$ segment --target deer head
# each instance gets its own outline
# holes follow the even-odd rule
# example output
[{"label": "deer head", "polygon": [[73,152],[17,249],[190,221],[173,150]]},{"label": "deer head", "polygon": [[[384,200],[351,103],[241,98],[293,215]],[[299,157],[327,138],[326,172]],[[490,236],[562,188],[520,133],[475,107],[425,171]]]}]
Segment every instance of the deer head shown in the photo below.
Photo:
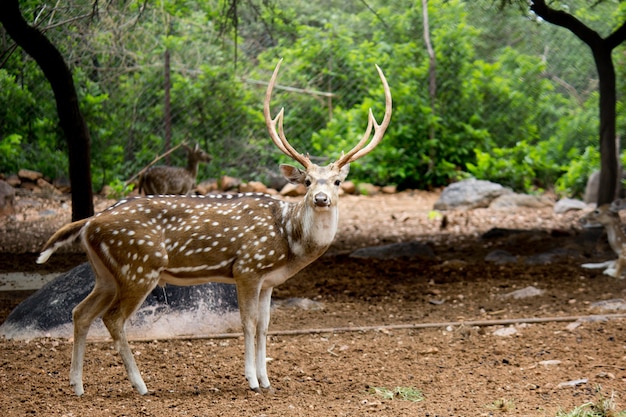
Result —
[{"label": "deer head", "polygon": [[[305,198],[310,206],[319,209],[325,209],[336,206],[339,187],[348,174],[350,163],[368,154],[380,143],[391,120],[392,108],[392,98],[388,84],[381,69],[375,65],[384,88],[385,102],[385,113],[380,126],[369,109],[367,128],[363,136],[353,149],[342,155],[335,161],[322,168],[311,161],[308,155],[301,154],[292,147],[285,136],[283,127],[284,115],[284,107],[280,110],[275,118],[271,118],[270,103],[273,89],[275,85],[282,60],[276,66],[267,88],[264,103],[264,116],[270,137],[274,143],[283,153],[302,165],[304,170],[293,166],[284,164],[280,166],[282,173],[290,182],[304,184],[308,191]],[[368,144],[372,129],[374,127],[374,135]]]}]

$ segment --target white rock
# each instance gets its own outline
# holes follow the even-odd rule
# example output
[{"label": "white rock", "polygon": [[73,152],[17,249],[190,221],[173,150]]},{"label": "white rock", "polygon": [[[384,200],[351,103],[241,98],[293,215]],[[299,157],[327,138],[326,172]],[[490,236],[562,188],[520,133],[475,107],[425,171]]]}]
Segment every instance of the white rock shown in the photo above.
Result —
[{"label": "white rock", "polygon": [[515,327],[511,326],[509,327],[501,328],[494,331],[492,335],[499,336],[510,336],[518,333],[517,329]]}]

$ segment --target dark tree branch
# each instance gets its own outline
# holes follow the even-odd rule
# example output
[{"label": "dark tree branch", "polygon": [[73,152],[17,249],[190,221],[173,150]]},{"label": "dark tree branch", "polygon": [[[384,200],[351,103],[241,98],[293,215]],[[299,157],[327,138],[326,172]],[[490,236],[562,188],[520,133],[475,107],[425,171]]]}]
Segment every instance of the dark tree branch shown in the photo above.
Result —
[{"label": "dark tree branch", "polygon": [[626,40],[626,22],[624,22],[619,28],[608,36],[605,40],[607,47],[612,50],[618,46]]},{"label": "dark tree branch", "polygon": [[588,27],[582,22],[571,14],[560,10],[556,10],[546,5],[545,0],[531,0],[530,10],[548,22],[558,26],[566,28],[572,32],[584,42],[591,47],[602,42],[602,38],[599,34]]}]

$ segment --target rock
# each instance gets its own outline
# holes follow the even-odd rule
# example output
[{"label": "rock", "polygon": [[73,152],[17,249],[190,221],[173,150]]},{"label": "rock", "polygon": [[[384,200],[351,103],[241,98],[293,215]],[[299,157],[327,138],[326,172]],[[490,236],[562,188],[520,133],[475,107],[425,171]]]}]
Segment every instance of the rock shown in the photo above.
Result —
[{"label": "rock", "polygon": [[525,208],[538,208],[552,207],[555,203],[547,197],[524,194],[512,193],[507,193],[495,198],[490,204],[488,208],[502,210],[508,210],[512,208],[522,207]]},{"label": "rock", "polygon": [[388,185],[381,188],[381,192],[384,194],[395,194],[397,191],[397,187],[394,185]]},{"label": "rock", "polygon": [[48,195],[56,194],[59,195],[62,193],[58,190],[51,184],[47,181],[42,178],[40,178],[36,181],[37,187],[39,187],[40,188],[42,192]]},{"label": "rock", "polygon": [[564,198],[557,201],[554,206],[553,210],[555,214],[563,214],[571,210],[586,210],[590,207],[584,202],[576,199]]},{"label": "rock", "polygon": [[529,286],[519,290],[513,291],[504,295],[505,298],[509,298],[520,299],[538,296],[543,295],[544,291],[533,286]]},{"label": "rock", "polygon": [[377,259],[392,259],[402,257],[412,258],[417,257],[431,258],[435,257],[433,249],[429,245],[416,241],[401,243],[362,248],[354,251],[349,256],[353,258],[362,258],[366,259],[370,258]]},{"label": "rock", "polygon": [[43,174],[39,172],[26,169],[20,169],[18,172],[18,177],[21,179],[25,179],[34,182],[43,177]]},{"label": "rock", "polygon": [[14,188],[6,182],[0,179],[0,216],[6,216],[15,214],[15,196],[16,192]]},{"label": "rock", "polygon": [[215,179],[209,179],[199,183],[196,187],[197,192],[202,195],[204,195],[209,194],[209,193],[218,191],[219,189],[218,181]]},{"label": "rock", "polygon": [[564,388],[575,387],[579,385],[586,384],[589,380],[585,378],[582,379],[572,380],[570,381],[562,382],[557,385],[557,388]]},{"label": "rock", "polygon": [[[600,180],[600,170],[591,173],[588,179],[585,189],[583,200],[586,204],[597,204],[599,188]],[[615,196],[621,198],[625,196],[625,191],[622,185],[622,181],[626,178],[626,171],[622,170],[620,178],[617,179],[616,185]]]},{"label": "rock", "polygon": [[507,336],[511,336],[518,333],[517,329],[513,326],[509,326],[509,327],[500,328],[496,330],[492,333],[493,335],[498,336],[504,337]]},{"label": "rock", "polygon": [[11,175],[9,175],[5,180],[7,183],[13,187],[19,187],[21,183],[21,181],[19,177],[17,175],[13,174]]},{"label": "rock", "polygon": [[481,235],[481,239],[497,239],[521,234],[525,232],[525,231],[518,229],[511,229],[495,227],[489,230]]},{"label": "rock", "polygon": [[371,196],[379,194],[380,190],[380,187],[378,187],[372,184],[368,183],[359,183],[357,186],[358,193],[362,195]]},{"label": "rock", "polygon": [[487,181],[472,178],[451,184],[444,189],[441,194],[438,201],[434,205],[434,209],[439,210],[462,209],[487,208],[493,200],[503,195],[513,193],[510,189],[503,187],[502,185]]},{"label": "rock", "polygon": [[262,183],[257,181],[251,181],[247,183],[242,183],[239,187],[239,191],[243,193],[249,192],[260,193],[266,193],[268,192],[268,188]]},{"label": "rock", "polygon": [[546,368],[548,368],[552,366],[557,366],[561,364],[561,361],[559,360],[546,360],[538,362],[538,364],[545,367]]},{"label": "rock", "polygon": [[490,252],[485,256],[485,261],[494,263],[500,265],[510,263],[517,263],[517,257],[507,251],[498,249]]},{"label": "rock", "polygon": [[[9,315],[0,328],[0,334],[8,338],[18,337],[21,333],[26,331],[30,335],[38,332],[46,334],[72,322],[71,310],[88,295],[93,288],[95,278],[89,263],[84,263],[48,283],[17,306]],[[175,286],[157,287],[149,295],[130,321],[134,323],[141,322],[146,315],[153,316],[157,314],[172,314],[173,312],[205,310],[218,313],[223,313],[236,310],[237,306],[236,286],[219,283],[209,283],[207,284],[185,287]]]},{"label": "rock", "polygon": [[28,181],[23,181],[20,186],[21,189],[24,189],[29,191],[36,192],[40,191],[36,184]]},{"label": "rock", "polygon": [[281,190],[289,181],[282,175],[272,170],[260,168],[265,172],[265,183],[268,188],[276,190]]},{"label": "rock", "polygon": [[527,258],[524,262],[525,265],[547,265],[556,262],[560,259],[565,258],[569,256],[577,256],[579,253],[571,249],[563,248],[556,248],[546,252],[532,255]]},{"label": "rock", "polygon": [[54,179],[52,185],[56,188],[62,193],[64,194],[71,193],[71,184],[68,178],[63,176]]},{"label": "rock", "polygon": [[280,190],[280,195],[285,196],[293,197],[302,196],[306,194],[306,187],[302,184],[296,184],[288,183]]},{"label": "rock", "polygon": [[341,187],[343,191],[347,194],[351,194],[352,195],[356,193],[356,186],[354,182],[350,181],[344,181],[346,182],[342,182]]},{"label": "rock", "polygon": [[624,299],[618,298],[614,299],[604,300],[592,303],[589,307],[591,311],[604,313],[605,312],[623,311],[626,310],[626,302]]},{"label": "rock", "polygon": [[219,180],[220,188],[223,191],[228,191],[236,189],[241,183],[241,180],[233,177],[228,176],[224,176]]}]

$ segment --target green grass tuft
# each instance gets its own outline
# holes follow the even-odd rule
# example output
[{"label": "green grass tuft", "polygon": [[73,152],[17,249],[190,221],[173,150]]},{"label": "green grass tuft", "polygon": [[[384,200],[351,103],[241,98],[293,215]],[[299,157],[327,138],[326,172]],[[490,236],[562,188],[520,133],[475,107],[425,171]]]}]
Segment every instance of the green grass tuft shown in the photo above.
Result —
[{"label": "green grass tuft", "polygon": [[370,387],[369,393],[380,397],[386,400],[392,400],[397,399],[409,401],[414,402],[419,402],[424,400],[423,393],[419,390],[415,388],[411,387],[395,387],[394,389],[390,389],[383,387]]}]

